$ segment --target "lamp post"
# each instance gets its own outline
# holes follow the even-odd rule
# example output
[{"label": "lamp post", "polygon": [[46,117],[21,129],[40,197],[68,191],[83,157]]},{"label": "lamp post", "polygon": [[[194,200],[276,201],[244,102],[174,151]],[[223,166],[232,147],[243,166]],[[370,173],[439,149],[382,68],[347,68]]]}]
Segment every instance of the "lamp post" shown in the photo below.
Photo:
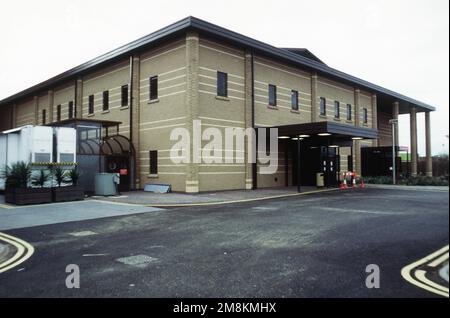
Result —
[{"label": "lamp post", "polygon": [[399,124],[398,123],[398,119],[393,119],[389,120],[389,122],[392,126],[392,173],[393,183],[395,186],[396,182],[396,154],[395,147],[396,149],[395,138],[396,140],[395,131],[395,125]]}]

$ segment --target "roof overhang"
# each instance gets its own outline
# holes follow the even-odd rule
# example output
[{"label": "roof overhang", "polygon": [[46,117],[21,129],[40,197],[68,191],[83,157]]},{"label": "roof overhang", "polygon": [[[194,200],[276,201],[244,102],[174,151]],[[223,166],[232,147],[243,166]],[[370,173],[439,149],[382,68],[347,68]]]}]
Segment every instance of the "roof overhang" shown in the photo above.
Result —
[{"label": "roof overhang", "polygon": [[86,124],[96,124],[104,128],[112,127],[116,127],[122,123],[122,122],[118,121],[98,120],[94,119],[82,118],[71,118],[73,119],[68,119],[56,122],[53,122],[46,125],[47,126],[57,126],[55,127],[62,126],[74,126]]},{"label": "roof overhang", "polygon": [[[365,127],[358,127],[350,125],[347,125],[335,122],[326,121],[318,122],[300,124],[286,125],[275,127],[272,128],[278,128],[278,136],[287,136],[308,135],[312,138],[321,138],[326,137],[331,138],[334,140],[351,140],[356,138],[359,139],[374,139],[378,138],[378,130]],[[318,134],[330,134],[326,136],[322,136]]]},{"label": "roof overhang", "polygon": [[265,55],[274,57],[328,77],[339,80],[347,84],[359,87],[368,91],[386,96],[404,103],[418,107],[420,111],[434,111],[435,107],[371,83],[332,68],[326,65],[287,50],[275,47],[213,24],[190,16],[166,27],[107,53],[67,71],[50,79],[0,101],[0,106],[11,102],[19,98],[23,98],[28,97],[44,89],[49,89],[68,80],[73,79],[87,71],[105,64],[112,61],[140,51],[153,45],[166,38],[169,38],[186,31],[190,29],[198,31],[199,33],[206,34]]}]

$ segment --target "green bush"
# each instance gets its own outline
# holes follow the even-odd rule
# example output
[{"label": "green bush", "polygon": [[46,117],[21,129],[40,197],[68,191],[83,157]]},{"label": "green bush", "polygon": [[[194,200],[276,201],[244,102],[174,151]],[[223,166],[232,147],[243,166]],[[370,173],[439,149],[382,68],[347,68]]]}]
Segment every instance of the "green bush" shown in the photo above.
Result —
[{"label": "green bush", "polygon": [[40,170],[39,172],[32,176],[32,183],[35,187],[36,186],[43,188],[46,182],[50,180],[51,178],[51,174],[43,170]]},{"label": "green bush", "polygon": [[[397,184],[401,185],[422,186],[447,186],[449,185],[447,177],[438,177],[418,176],[410,177],[402,177],[397,180]],[[392,177],[388,176],[377,176],[375,177],[363,177],[364,182],[370,184],[392,184]]]},{"label": "green bush", "polygon": [[5,166],[1,174],[4,179],[5,177],[5,189],[12,188],[27,188],[29,182],[31,178],[31,168],[29,164],[22,161],[17,162],[10,165],[12,166]]}]

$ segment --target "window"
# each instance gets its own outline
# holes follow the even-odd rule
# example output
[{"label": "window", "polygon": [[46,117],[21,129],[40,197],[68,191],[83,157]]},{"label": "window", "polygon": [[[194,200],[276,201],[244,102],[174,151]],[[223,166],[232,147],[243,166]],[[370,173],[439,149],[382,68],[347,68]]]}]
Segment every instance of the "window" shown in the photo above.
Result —
[{"label": "window", "polygon": [[71,119],[74,117],[74,112],[73,101],[70,101],[68,104],[68,118]]},{"label": "window", "polygon": [[150,170],[149,173],[152,174],[157,174],[158,172],[158,155],[157,150],[150,150],[149,153],[149,157],[150,163],[149,161],[150,166]]},{"label": "window", "polygon": [[109,109],[109,91],[104,91],[103,94],[103,111],[108,111]]},{"label": "window", "polygon": [[217,96],[227,97],[227,91],[228,87],[227,82],[227,73],[222,72],[218,71],[217,74]]},{"label": "window", "polygon": [[298,91],[294,90],[292,90],[291,93],[291,109],[293,110],[297,110],[299,109],[298,104]]},{"label": "window", "polygon": [[367,108],[363,108],[363,123],[366,124],[368,123],[368,112]]},{"label": "window", "polygon": [[341,118],[340,117],[340,103],[339,101],[335,101],[334,104],[334,109],[335,113],[334,117],[337,119]]},{"label": "window", "polygon": [[151,76],[149,80],[149,98],[150,100],[154,100],[158,99],[158,76]]},{"label": "window", "polygon": [[276,85],[269,84],[268,90],[269,96],[269,105],[272,106],[277,106]]},{"label": "window", "polygon": [[42,111],[42,124],[45,125],[46,123],[46,111],[44,108]]},{"label": "window", "polygon": [[94,114],[94,95],[90,95],[88,99],[88,113],[90,114]]},{"label": "window", "polygon": [[58,122],[61,121],[61,105],[59,105],[61,104],[57,105],[57,120]]},{"label": "window", "polygon": [[346,116],[347,120],[351,121],[352,119],[352,106],[349,104],[347,104],[346,107]]},{"label": "window", "polygon": [[324,97],[320,97],[320,115],[321,115],[325,116],[326,114],[326,99]]},{"label": "window", "polygon": [[128,106],[128,85],[123,85],[121,88],[121,107]]}]

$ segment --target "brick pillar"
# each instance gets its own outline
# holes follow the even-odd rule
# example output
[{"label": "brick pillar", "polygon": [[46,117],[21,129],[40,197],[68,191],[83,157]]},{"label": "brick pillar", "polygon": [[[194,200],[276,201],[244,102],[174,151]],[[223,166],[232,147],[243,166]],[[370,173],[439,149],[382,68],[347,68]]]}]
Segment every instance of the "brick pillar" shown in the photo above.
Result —
[{"label": "brick pillar", "polygon": [[[371,102],[372,110],[372,128],[374,129],[378,129],[377,109],[377,96],[376,94],[372,94]],[[374,147],[378,147],[378,139],[373,139],[372,142],[372,146]]]},{"label": "brick pillar", "polygon": [[[252,97],[253,93],[252,89],[253,85],[252,68],[252,57],[251,52],[247,51],[245,54],[245,109],[244,113],[245,123],[245,128],[253,128],[253,123],[254,121],[252,109],[253,107]],[[245,189],[250,190],[253,188],[253,163],[248,160],[248,139],[247,142],[244,154],[245,156]]]},{"label": "brick pillar", "polygon": [[53,90],[49,90],[48,93],[48,99],[49,111],[48,109],[49,115],[49,123],[52,123],[54,120],[54,95]]},{"label": "brick pillar", "polygon": [[426,155],[426,176],[431,176],[433,175],[432,168],[432,164],[431,143],[431,135],[430,116],[430,112],[426,110],[425,115],[425,135]]},{"label": "brick pillar", "polygon": [[316,122],[317,120],[318,107],[317,94],[317,73],[313,73],[312,75],[311,73],[311,122]]},{"label": "brick pillar", "polygon": [[140,154],[140,86],[140,57],[136,55],[130,58],[130,64],[131,70],[130,82],[131,87],[130,110],[131,114],[130,115],[131,122],[130,123],[131,141],[133,145],[135,151],[134,180],[134,185],[135,189],[139,189],[143,187],[143,184],[141,183]]},{"label": "brick pillar", "polygon": [[76,80],[76,86],[75,84],[76,89],[75,96],[75,100],[74,104],[75,112],[74,117],[77,118],[82,118],[83,114],[82,112],[83,104],[83,82],[81,77]]},{"label": "brick pillar", "polygon": [[[398,121],[399,113],[399,102],[397,101],[392,104],[393,108],[392,109],[393,112],[392,115],[392,119],[397,119]],[[394,130],[395,128],[395,145],[398,146],[399,146],[399,133],[398,124],[396,124]]]},{"label": "brick pillar", "polygon": [[34,96],[33,99],[34,118],[34,125],[38,125],[39,124],[38,120],[39,116],[39,112],[38,97],[36,96]]},{"label": "brick pillar", "polygon": [[[354,143],[354,156],[353,161],[354,159],[354,166],[353,164],[354,169],[357,173],[359,176],[361,173],[361,143],[359,140],[355,140]],[[357,87],[354,90],[354,97],[355,119],[355,126],[358,127],[360,126],[360,91]]]},{"label": "brick pillar", "polygon": [[411,173],[412,177],[417,175],[417,111],[415,106],[410,107],[410,132],[411,154]]},{"label": "brick pillar", "polygon": [[[197,33],[193,32],[188,32],[186,38],[186,52],[187,78],[186,105],[187,128],[190,132],[191,140],[193,140],[194,133],[193,120],[198,119],[199,107],[199,77],[198,73],[199,59],[199,37]],[[186,166],[186,192],[191,193],[199,192],[199,171],[198,163],[193,163],[194,153],[198,151],[197,147],[201,147],[201,145],[195,145],[191,141],[190,150],[191,157],[189,162]]]}]

